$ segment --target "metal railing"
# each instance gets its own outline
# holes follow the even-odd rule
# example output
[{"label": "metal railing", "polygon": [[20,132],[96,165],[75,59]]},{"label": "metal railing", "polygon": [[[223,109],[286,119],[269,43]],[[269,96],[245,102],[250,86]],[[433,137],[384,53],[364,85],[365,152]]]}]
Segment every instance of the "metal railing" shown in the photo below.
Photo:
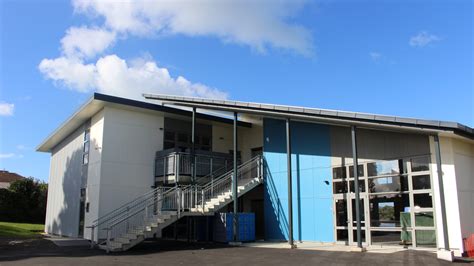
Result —
[{"label": "metal railing", "polygon": [[[163,208],[160,206],[166,205],[170,208],[176,208],[177,204],[170,204],[170,196],[174,193],[176,193],[176,187],[169,188],[165,187],[158,187],[146,193],[123,205],[93,221],[91,225],[86,227],[91,230],[90,235],[91,244],[92,248],[96,244],[101,244],[99,239],[104,239],[100,234],[103,230],[107,231],[122,220],[128,220],[127,228],[135,222],[133,220],[127,218],[134,216],[139,216],[139,213],[148,214],[145,216],[157,215]],[[107,232],[107,239],[109,236],[109,232]]]},{"label": "metal railing", "polygon": [[[137,234],[144,231],[146,226],[152,222],[156,223],[163,211],[171,211],[176,213],[178,220],[183,212],[199,209],[204,213],[206,203],[218,196],[231,191],[233,171],[228,171],[204,185],[193,185],[169,187],[158,187],[106,214],[93,222],[92,225],[87,227],[91,229],[91,247],[97,244],[106,244],[108,252],[110,249],[110,243],[115,239],[129,233]],[[237,181],[239,186],[247,183],[254,178],[263,179],[263,161],[261,156],[256,156],[238,167],[238,172]],[[103,231],[106,233],[105,240],[98,234]]]},{"label": "metal railing", "polygon": [[[182,189],[183,197],[183,205],[181,206],[183,210],[189,210],[193,208],[200,208],[200,212],[205,212],[205,207],[206,203],[215,198],[228,192],[231,192],[233,176],[233,170],[230,170],[219,177],[210,181],[204,185],[190,185]],[[262,156],[257,156],[242,164],[238,167],[237,180],[238,187],[239,186],[246,184],[254,178],[263,179],[263,163]]]},{"label": "metal railing", "polygon": [[223,153],[209,152],[203,153],[202,151],[198,151],[194,156],[194,161],[190,153],[182,152],[178,152],[174,150],[166,150],[158,152],[155,158],[155,177],[163,177],[163,182],[167,176],[174,176],[176,181],[179,181],[180,176],[192,177],[192,163],[194,162],[195,166],[195,173],[198,181],[204,177],[209,177],[212,175],[217,176],[226,172],[231,169],[233,160],[231,155]]}]

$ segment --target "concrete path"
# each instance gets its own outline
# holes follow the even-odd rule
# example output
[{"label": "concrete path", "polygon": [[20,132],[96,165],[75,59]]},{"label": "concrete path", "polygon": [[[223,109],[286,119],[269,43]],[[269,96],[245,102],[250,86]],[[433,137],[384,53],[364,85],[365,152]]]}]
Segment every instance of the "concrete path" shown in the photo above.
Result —
[{"label": "concrete path", "polygon": [[107,254],[101,250],[93,250],[83,246],[56,246],[47,240],[41,239],[37,243],[28,247],[0,247],[0,265],[98,265],[120,265],[124,264],[143,265],[242,265],[246,266],[255,265],[373,265],[446,265],[451,264],[436,259],[436,255],[428,252],[408,250],[386,254],[380,253],[365,253],[330,251],[275,248],[231,247],[227,245],[191,243],[172,241],[146,241],[127,252],[115,254]]}]

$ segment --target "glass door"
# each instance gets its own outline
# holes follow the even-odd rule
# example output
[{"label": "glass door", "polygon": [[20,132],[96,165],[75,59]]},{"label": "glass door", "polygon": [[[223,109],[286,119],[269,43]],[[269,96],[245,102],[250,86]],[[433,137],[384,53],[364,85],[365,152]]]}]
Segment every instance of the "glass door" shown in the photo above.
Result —
[{"label": "glass door", "polygon": [[[349,225],[349,232],[353,232],[349,235],[349,244],[352,245],[357,245],[357,230],[356,207],[356,202],[355,195],[351,193],[350,198],[350,206],[348,206],[351,211],[349,212],[350,216],[349,220],[352,222]],[[367,202],[365,193],[361,193],[360,196],[360,204],[361,226],[361,232],[362,242],[365,243],[367,238],[366,237],[367,230],[366,221],[366,216],[367,218],[366,212],[367,208],[366,204]]]}]

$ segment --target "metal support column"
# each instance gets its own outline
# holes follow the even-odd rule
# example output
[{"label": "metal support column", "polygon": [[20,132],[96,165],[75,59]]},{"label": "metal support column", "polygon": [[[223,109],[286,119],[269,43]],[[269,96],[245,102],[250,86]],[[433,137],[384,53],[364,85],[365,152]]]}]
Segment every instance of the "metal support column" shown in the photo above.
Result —
[{"label": "metal support column", "polygon": [[238,113],[234,112],[233,135],[233,166],[232,185],[233,207],[233,241],[236,242],[238,241],[237,235],[238,229],[238,196],[237,192],[238,182],[237,156],[237,140],[237,123]]},{"label": "metal support column", "polygon": [[352,145],[353,159],[353,174],[354,178],[355,198],[356,212],[357,234],[357,247],[362,248],[361,216],[360,203],[359,181],[358,170],[358,163],[356,133],[356,128],[355,126],[351,126]]},{"label": "metal support column", "polygon": [[291,152],[291,139],[290,120],[291,119],[287,118],[286,123],[286,131],[287,159],[288,191],[288,242],[291,248],[294,248],[293,227],[293,218],[292,185],[292,175]]},{"label": "metal support column", "polygon": [[196,121],[196,109],[197,108],[193,107],[192,114],[192,125],[191,144],[191,179],[193,184],[195,184],[196,174],[196,169],[195,142],[195,135],[196,129],[195,131]]},{"label": "metal support column", "polygon": [[434,135],[434,144],[436,160],[437,168],[437,172],[439,187],[440,202],[442,221],[443,227],[444,249],[449,252],[449,240],[447,222],[446,212],[445,199],[444,190],[443,177],[441,157],[440,144],[438,135]]}]

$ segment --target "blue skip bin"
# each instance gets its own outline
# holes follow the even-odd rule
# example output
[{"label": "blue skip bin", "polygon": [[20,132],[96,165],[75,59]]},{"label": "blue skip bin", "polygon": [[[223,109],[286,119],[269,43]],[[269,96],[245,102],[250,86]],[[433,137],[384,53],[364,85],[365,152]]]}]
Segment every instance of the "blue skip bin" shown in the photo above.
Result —
[{"label": "blue skip bin", "polygon": [[[233,241],[233,221],[234,213],[219,213],[215,215],[214,222],[214,241],[219,242],[227,243]],[[255,241],[255,213],[238,213],[238,235],[237,233],[238,238],[237,241],[242,242],[248,242]]]}]

